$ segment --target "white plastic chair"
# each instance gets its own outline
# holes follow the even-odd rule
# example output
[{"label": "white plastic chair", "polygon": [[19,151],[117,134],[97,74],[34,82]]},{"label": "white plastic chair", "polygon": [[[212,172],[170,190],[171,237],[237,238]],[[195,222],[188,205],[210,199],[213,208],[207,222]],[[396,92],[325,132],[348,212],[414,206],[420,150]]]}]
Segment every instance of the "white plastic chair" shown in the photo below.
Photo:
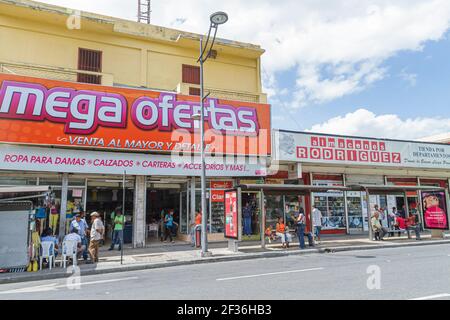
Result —
[{"label": "white plastic chair", "polygon": [[77,253],[78,245],[77,241],[67,240],[63,242],[62,249],[62,259],[61,263],[62,263],[64,268],[66,268],[66,262],[68,259],[68,257],[72,257],[74,267],[75,266],[77,265]]},{"label": "white plastic chair", "polygon": [[43,241],[41,244],[41,249],[42,251],[39,259],[40,261],[40,270],[42,270],[43,261],[44,257],[48,261],[50,271],[55,265],[55,261],[54,246],[54,242],[48,241]]},{"label": "white plastic chair", "polygon": [[156,239],[159,239],[159,224],[150,224],[148,225],[147,234],[147,239],[149,235],[149,233],[154,232],[156,235]]}]

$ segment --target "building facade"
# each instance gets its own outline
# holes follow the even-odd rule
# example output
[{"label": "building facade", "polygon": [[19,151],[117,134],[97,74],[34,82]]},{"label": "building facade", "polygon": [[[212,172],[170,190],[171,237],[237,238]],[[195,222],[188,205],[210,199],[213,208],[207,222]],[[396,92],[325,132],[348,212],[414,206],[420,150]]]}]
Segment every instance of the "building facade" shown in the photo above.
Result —
[{"label": "building facade", "polygon": [[[308,185],[316,187],[349,187],[350,191],[325,191],[311,194],[310,198],[291,196],[279,196],[276,202],[279,208],[285,208],[284,212],[289,212],[291,208],[302,206],[309,216],[313,204],[322,212],[323,233],[342,234],[364,233],[369,231],[369,218],[375,206],[385,209],[386,214],[382,217],[385,227],[389,227],[389,215],[394,207],[400,212],[407,215],[413,212],[422,213],[422,195],[419,189],[430,188],[441,188],[445,195],[441,200],[440,207],[445,210],[448,206],[448,195],[450,180],[450,148],[447,144],[357,137],[351,137],[277,130],[273,134],[273,165],[280,176],[285,177],[277,183]],[[379,190],[370,195],[368,204],[368,198],[364,188]]]},{"label": "building facade", "polygon": [[[79,210],[101,211],[107,224],[114,207],[123,206],[127,217],[126,240],[136,247],[145,246],[149,234],[160,221],[162,212],[174,210],[180,234],[188,235],[200,204],[200,181],[201,163],[198,155],[201,147],[198,124],[200,71],[197,62],[200,36],[195,34],[23,0],[0,0],[0,112],[0,185],[47,185],[52,187],[59,214],[59,234],[64,234],[67,221]],[[205,88],[209,96],[205,105],[208,190],[208,207],[210,239],[223,240],[223,191],[244,179],[256,179],[265,176],[267,159],[271,152],[270,121],[270,107],[261,86],[260,56],[265,52],[259,46],[218,39],[205,69]]]}]

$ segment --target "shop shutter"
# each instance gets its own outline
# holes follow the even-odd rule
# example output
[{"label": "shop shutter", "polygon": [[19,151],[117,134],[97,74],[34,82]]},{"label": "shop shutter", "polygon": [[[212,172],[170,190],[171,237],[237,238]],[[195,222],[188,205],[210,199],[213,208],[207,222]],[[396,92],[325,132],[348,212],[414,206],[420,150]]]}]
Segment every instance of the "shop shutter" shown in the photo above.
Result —
[{"label": "shop shutter", "polygon": [[182,82],[185,83],[195,84],[200,85],[200,68],[196,66],[186,65],[182,65]]},{"label": "shop shutter", "polygon": [[[78,61],[78,70],[84,70],[94,72],[102,72],[102,52],[100,51],[91,50],[87,49],[79,48]],[[77,77],[77,81],[84,83],[101,84],[101,76],[97,75],[85,74],[79,73]]]}]

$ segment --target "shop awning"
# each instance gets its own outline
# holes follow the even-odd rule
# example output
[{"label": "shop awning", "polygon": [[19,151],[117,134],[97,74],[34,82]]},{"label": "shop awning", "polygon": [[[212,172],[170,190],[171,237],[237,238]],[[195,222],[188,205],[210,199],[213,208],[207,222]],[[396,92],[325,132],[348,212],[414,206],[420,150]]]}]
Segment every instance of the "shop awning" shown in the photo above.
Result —
[{"label": "shop awning", "polygon": [[350,188],[341,186],[323,186],[303,185],[281,184],[243,184],[238,186],[244,191],[258,191],[263,190],[267,192],[288,192],[303,193],[305,194],[311,192],[326,192],[330,191],[333,192],[352,191]]},{"label": "shop awning", "polygon": [[3,193],[42,193],[47,192],[50,190],[50,186],[0,186],[0,194]]},{"label": "shop awning", "polygon": [[426,191],[445,191],[445,188],[432,186],[409,186],[387,185],[352,185],[348,187],[353,191],[367,191],[373,194],[384,194],[403,193],[407,192]]}]

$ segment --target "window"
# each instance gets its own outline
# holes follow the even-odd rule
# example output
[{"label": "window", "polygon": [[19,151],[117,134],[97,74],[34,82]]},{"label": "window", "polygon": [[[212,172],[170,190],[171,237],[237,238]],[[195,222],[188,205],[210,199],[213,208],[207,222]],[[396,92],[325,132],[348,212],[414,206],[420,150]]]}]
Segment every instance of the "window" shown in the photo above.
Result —
[{"label": "window", "polygon": [[200,83],[200,68],[196,66],[186,65],[182,65],[182,82],[185,83],[195,84],[199,85]]},{"label": "window", "polygon": [[[84,70],[94,72],[102,72],[102,52],[93,50],[79,48],[78,61],[78,70]],[[86,83],[101,84],[101,76],[97,75],[85,74],[79,73],[76,81]]]},{"label": "window", "polygon": [[194,96],[200,96],[201,94],[200,90],[199,88],[191,87],[189,89],[189,95]]}]

